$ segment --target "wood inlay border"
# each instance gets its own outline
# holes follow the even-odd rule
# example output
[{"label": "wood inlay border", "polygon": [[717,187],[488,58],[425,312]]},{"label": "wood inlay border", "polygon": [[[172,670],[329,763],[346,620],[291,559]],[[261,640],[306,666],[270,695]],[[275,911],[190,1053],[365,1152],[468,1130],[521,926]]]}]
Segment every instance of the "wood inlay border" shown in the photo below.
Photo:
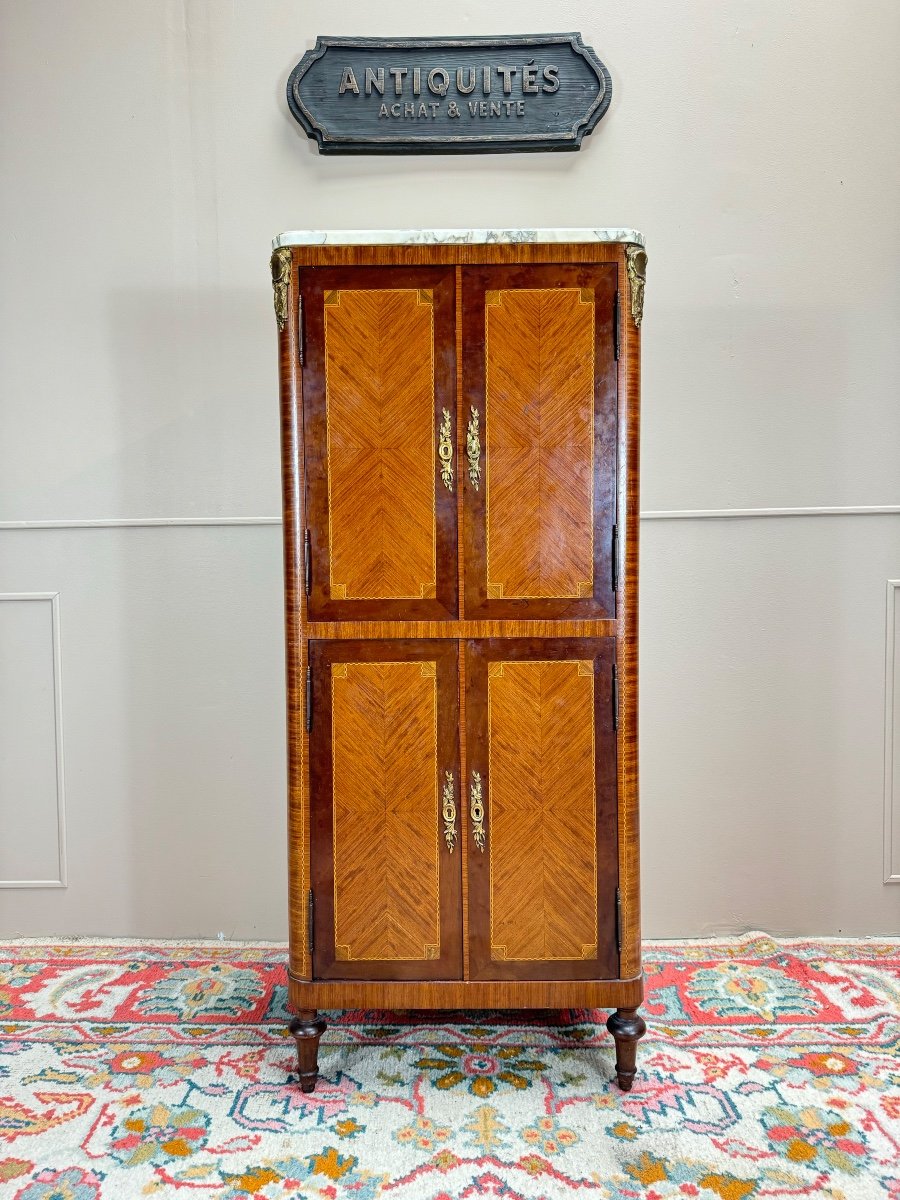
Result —
[{"label": "wood inlay border", "polygon": [[359,621],[312,622],[307,627],[309,638],[330,640],[367,638],[381,640],[397,638],[446,639],[462,639],[505,637],[566,638],[591,638],[615,636],[620,624],[612,620],[557,621],[547,620],[496,620],[464,621],[439,622]]}]

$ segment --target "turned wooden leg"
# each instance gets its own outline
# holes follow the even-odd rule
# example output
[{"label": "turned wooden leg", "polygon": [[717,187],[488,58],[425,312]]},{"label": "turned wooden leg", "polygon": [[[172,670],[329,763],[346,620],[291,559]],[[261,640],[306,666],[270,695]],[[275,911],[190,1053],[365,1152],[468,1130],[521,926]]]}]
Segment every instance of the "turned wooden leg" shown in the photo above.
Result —
[{"label": "turned wooden leg", "polygon": [[608,1017],[607,1026],[615,1041],[616,1049],[616,1072],[618,1085],[622,1091],[630,1091],[636,1072],[636,1061],[637,1043],[646,1031],[646,1024],[635,1008],[618,1009]]},{"label": "turned wooden leg", "polygon": [[313,1092],[318,1076],[318,1064],[317,1060],[319,1041],[326,1027],[326,1021],[317,1015],[317,1010],[300,1010],[289,1022],[289,1030],[296,1042],[298,1057],[298,1068],[301,1090],[305,1093]]}]

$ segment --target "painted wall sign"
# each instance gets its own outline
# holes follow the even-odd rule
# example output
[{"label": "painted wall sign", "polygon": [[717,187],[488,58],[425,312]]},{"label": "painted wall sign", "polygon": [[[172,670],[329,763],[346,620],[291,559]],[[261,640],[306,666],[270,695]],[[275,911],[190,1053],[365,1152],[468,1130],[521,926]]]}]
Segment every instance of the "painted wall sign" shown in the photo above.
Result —
[{"label": "painted wall sign", "polygon": [[591,132],[610,105],[612,83],[607,68],[577,33],[493,38],[412,38],[391,40],[319,36],[314,49],[307,52],[288,77],[287,98],[291,112],[309,136],[316,139],[320,153],[351,154],[544,151],[579,149],[584,135]]}]

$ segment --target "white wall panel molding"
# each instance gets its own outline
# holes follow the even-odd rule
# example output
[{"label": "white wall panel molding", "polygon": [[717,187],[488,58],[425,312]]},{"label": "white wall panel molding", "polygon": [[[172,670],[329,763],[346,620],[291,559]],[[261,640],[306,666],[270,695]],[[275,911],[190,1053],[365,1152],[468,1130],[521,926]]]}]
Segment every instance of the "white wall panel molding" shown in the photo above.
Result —
[{"label": "white wall panel molding", "polygon": [[[57,871],[56,877],[38,878],[0,878],[0,888],[67,888],[65,794],[65,782],[63,740],[61,673],[61,648],[58,592],[0,592],[0,602],[19,605],[28,603],[49,604],[51,645],[49,658],[52,676],[52,716],[55,793],[55,820],[51,818],[56,843],[55,852]],[[36,797],[17,794],[13,786],[7,790],[7,797],[12,809],[32,814],[31,806]],[[11,670],[6,680],[12,690],[16,688],[15,671]],[[4,720],[9,724],[15,709],[11,708],[4,713]],[[10,819],[8,813],[3,817],[9,840]],[[22,763],[14,763],[12,769],[21,769]],[[47,832],[48,821],[41,824]]]},{"label": "white wall panel molding", "polygon": [[641,520],[692,520],[715,519],[794,517],[881,515],[900,515],[900,505],[884,505],[882,506],[840,506],[759,508],[734,508],[687,510],[650,510],[641,512]]},{"label": "white wall panel molding", "polygon": [[[170,527],[190,527],[269,526],[282,524],[280,516],[194,516],[188,517],[110,518],[59,520],[38,520],[0,521],[0,532],[16,530]],[[900,505],[877,506],[834,506],[812,507],[701,509],[693,510],[648,510],[641,513],[641,520],[688,520],[793,517],[900,515]]]},{"label": "white wall panel molding", "polygon": [[61,520],[44,520],[0,521],[0,531],[21,530],[44,530],[127,528],[250,526],[281,525],[281,516],[243,517],[206,517],[189,517],[111,518]]},{"label": "white wall panel molding", "polygon": [[884,800],[884,879],[886,883],[900,883],[900,707],[896,704],[900,690],[900,637],[897,632],[900,621],[900,606],[898,602],[900,579],[887,580],[885,671]]}]

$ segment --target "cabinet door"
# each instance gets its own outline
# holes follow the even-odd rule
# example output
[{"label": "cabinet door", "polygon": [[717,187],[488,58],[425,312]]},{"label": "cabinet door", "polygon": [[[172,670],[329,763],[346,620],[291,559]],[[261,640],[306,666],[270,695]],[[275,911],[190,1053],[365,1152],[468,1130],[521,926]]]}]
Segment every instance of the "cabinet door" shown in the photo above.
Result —
[{"label": "cabinet door", "polygon": [[614,320],[617,275],[614,264],[593,265],[487,266],[463,271],[463,416],[467,426],[465,496],[465,608],[467,617],[502,618],[613,617],[612,545],[615,510],[617,387]]},{"label": "cabinet door", "polygon": [[617,841],[615,736],[613,714],[614,638],[470,641],[466,647],[467,847],[470,976],[474,979],[561,979],[612,978],[618,975],[616,936]]},{"label": "cabinet door", "polygon": [[450,641],[350,641],[310,643],[312,726],[310,734],[311,855],[314,904],[314,977],[326,979],[439,979],[461,977],[461,878],[458,815],[450,822],[450,807],[459,805],[458,643]]},{"label": "cabinet door", "polygon": [[300,271],[305,346],[302,379],[310,566],[309,616],[313,619],[444,619],[457,613],[457,530],[454,451],[456,418],[455,280],[452,268],[325,268]]}]

